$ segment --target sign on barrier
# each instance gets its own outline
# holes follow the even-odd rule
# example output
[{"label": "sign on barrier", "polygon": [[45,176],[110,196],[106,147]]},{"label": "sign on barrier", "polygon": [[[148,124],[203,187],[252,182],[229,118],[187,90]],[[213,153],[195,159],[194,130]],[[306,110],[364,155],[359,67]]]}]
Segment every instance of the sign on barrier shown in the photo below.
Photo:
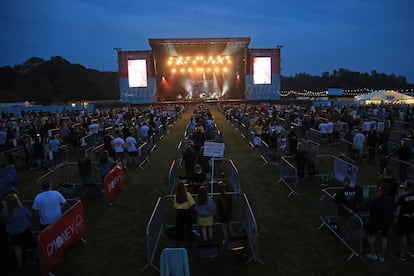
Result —
[{"label": "sign on barrier", "polygon": [[333,173],[335,178],[339,181],[343,181],[344,177],[349,177],[350,181],[350,186],[354,188],[357,184],[357,180],[358,168],[354,165],[341,159],[336,157],[337,156],[333,156],[334,166],[334,171]]},{"label": "sign on barrier", "polygon": [[224,150],[225,146],[224,143],[208,142],[204,142],[204,150],[203,154],[204,156],[213,157],[223,157],[224,155]]},{"label": "sign on barrier", "polygon": [[122,190],[124,186],[124,182],[123,167],[121,163],[116,166],[105,176],[104,181],[105,197],[105,201],[106,203],[110,203],[114,200],[115,196],[115,194],[118,190]]},{"label": "sign on barrier", "polygon": [[46,275],[52,271],[57,266],[66,250],[80,241],[86,232],[86,222],[83,210],[83,205],[79,200],[55,222],[39,233],[38,238],[41,260],[41,269],[42,275]]}]

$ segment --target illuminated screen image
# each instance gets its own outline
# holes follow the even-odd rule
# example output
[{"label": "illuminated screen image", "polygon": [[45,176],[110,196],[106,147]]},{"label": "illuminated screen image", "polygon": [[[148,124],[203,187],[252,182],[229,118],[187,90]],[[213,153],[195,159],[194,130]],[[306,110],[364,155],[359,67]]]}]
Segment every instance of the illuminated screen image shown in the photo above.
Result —
[{"label": "illuminated screen image", "polygon": [[128,73],[129,87],[147,87],[147,77],[146,60],[144,59],[139,59],[135,60],[128,60]]},{"label": "illuminated screen image", "polygon": [[254,57],[253,66],[253,78],[254,84],[271,84],[271,57]]}]

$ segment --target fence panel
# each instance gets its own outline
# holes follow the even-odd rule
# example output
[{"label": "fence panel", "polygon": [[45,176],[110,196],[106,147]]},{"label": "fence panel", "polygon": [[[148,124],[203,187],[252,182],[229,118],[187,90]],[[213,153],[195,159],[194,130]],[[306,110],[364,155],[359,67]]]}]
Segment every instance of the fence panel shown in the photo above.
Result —
[{"label": "fence panel", "polygon": [[264,264],[260,258],[259,247],[258,230],[257,225],[253,211],[247,198],[246,194],[243,194],[242,199],[242,205],[243,213],[242,211],[243,221],[243,226],[247,234],[252,255],[248,261],[246,262],[249,263],[253,261],[256,263]]},{"label": "fence panel", "polygon": [[294,194],[298,195],[297,191],[299,178],[297,174],[297,170],[295,166],[289,161],[285,157],[281,157],[280,162],[279,171],[280,171],[278,183],[282,183],[286,185],[290,191],[288,195],[289,197]]},{"label": "fence panel", "polygon": [[[320,229],[325,226],[353,253],[347,258],[348,262],[354,255],[362,259],[363,259],[363,248],[365,236],[362,219],[359,215],[354,213],[345,206],[336,204],[333,200],[335,193],[343,187],[329,187],[321,191],[320,202],[320,216],[321,224],[319,228]],[[350,213],[349,217],[345,217],[338,214],[338,208],[342,208]]]}]

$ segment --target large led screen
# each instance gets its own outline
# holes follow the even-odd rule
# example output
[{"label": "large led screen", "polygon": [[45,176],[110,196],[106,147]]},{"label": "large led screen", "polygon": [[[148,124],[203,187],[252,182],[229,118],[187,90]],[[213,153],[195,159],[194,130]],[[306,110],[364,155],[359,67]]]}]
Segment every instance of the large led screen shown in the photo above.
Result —
[{"label": "large led screen", "polygon": [[271,57],[254,57],[253,64],[253,78],[254,84],[271,84]]},{"label": "large led screen", "polygon": [[139,59],[135,60],[128,60],[128,75],[129,87],[147,87],[147,77],[146,60],[144,59]]}]

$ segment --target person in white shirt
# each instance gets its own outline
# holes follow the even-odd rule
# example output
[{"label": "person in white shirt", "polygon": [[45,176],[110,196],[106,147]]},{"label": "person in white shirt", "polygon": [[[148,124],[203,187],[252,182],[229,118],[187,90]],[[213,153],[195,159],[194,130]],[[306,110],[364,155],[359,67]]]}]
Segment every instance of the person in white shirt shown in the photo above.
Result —
[{"label": "person in white shirt", "polygon": [[362,125],[363,133],[366,134],[370,131],[371,126],[371,122],[369,121],[364,121]]},{"label": "person in white shirt", "polygon": [[124,154],[124,147],[125,141],[122,137],[120,133],[118,131],[116,138],[114,138],[112,142],[113,148],[115,152],[116,160],[119,162],[123,162]]},{"label": "person in white shirt", "polygon": [[66,204],[66,200],[61,193],[57,191],[52,189],[52,183],[47,183],[43,185],[44,191],[36,195],[32,207],[35,210],[39,212],[40,222],[42,229],[46,228],[49,225],[53,223],[61,217],[62,213],[62,209]]},{"label": "person in white shirt", "polygon": [[327,137],[327,129],[328,125],[325,123],[321,122],[319,125],[319,129],[321,136],[322,139],[326,139]]},{"label": "person in white shirt", "polygon": [[133,136],[129,135],[125,140],[126,146],[126,148],[128,152],[127,164],[129,165],[130,164],[134,161],[136,165],[138,163],[137,148],[137,142],[135,138]]},{"label": "person in white shirt", "polygon": [[149,127],[145,121],[138,130],[138,136],[141,141],[148,141],[149,135]]},{"label": "person in white shirt", "polygon": [[355,135],[353,139],[353,149],[355,152],[357,156],[356,157],[357,161],[362,161],[363,155],[363,151],[366,139],[364,133],[363,135],[360,129]]},{"label": "person in white shirt", "polygon": [[93,123],[88,126],[90,133],[94,135],[98,135],[99,133],[99,124],[97,123]]}]

